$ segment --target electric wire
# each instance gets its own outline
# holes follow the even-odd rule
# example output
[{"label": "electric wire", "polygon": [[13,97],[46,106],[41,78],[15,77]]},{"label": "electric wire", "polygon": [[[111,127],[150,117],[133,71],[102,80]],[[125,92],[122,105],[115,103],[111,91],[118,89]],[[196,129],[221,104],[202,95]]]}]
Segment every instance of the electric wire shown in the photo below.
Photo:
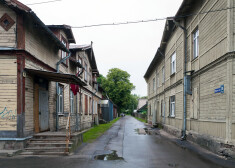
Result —
[{"label": "electric wire", "polygon": [[53,0],[51,1],[47,1],[35,3],[29,4],[25,4],[30,6],[31,5],[37,5],[42,4],[55,2],[59,1],[63,1],[61,0]]},{"label": "electric wire", "polygon": [[[175,17],[176,16],[171,17],[167,17],[152,19],[144,20],[128,21],[124,22],[110,23],[95,24],[91,25],[79,26],[73,26],[70,28],[79,28],[77,29],[84,28],[96,27],[105,26],[116,26],[120,25],[135,24],[142,23],[153,22],[165,20],[174,19],[179,19],[187,17],[192,16],[200,15],[209,13],[225,11],[226,10],[234,9],[235,7],[229,7],[231,8],[227,8],[212,10],[196,13],[195,13],[184,15],[179,16]],[[39,3],[25,4],[28,5],[35,5],[49,3],[60,1],[63,1],[61,0],[50,0],[52,1],[37,2]]]},{"label": "electric wire", "polygon": [[108,26],[116,26],[120,25],[135,24],[140,23],[153,22],[165,20],[177,19],[186,18],[186,17],[200,15],[209,13],[225,11],[226,10],[234,9],[235,7],[231,7],[229,8],[225,8],[221,9],[211,10],[203,12],[195,13],[184,15],[179,16],[175,17],[168,17],[152,19],[145,20],[133,21],[120,22],[114,23],[110,23],[96,24],[92,25],[78,26],[72,26],[72,28],[87,28],[91,27]]}]

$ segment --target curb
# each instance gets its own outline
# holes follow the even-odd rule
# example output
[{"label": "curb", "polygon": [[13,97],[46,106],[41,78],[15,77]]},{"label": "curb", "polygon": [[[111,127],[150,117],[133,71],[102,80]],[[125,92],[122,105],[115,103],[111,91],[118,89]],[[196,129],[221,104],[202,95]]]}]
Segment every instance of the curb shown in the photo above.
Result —
[{"label": "curb", "polygon": [[229,160],[227,159],[223,156],[218,155],[211,152],[192,142],[188,141],[187,140],[183,141],[180,139],[162,130],[157,129],[153,129],[154,132],[159,135],[166,139],[171,141],[171,142],[184,149],[186,149],[191,152],[195,154],[201,158],[201,159],[205,159],[210,162],[219,165],[217,166],[221,166],[224,168],[234,168],[235,166],[235,160]]}]

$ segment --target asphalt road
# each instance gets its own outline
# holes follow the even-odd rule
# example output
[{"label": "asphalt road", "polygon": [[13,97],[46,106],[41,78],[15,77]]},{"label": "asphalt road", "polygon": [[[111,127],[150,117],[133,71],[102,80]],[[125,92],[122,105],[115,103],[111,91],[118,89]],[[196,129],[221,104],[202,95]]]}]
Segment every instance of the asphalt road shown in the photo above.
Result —
[{"label": "asphalt road", "polygon": [[[222,168],[218,166],[200,156],[182,148],[169,141],[165,138],[159,135],[150,135],[138,134],[138,129],[145,128],[144,124],[129,116],[125,116],[115,123],[112,128],[94,142],[89,144],[83,144],[72,156],[48,157],[31,156],[27,157],[17,156],[10,158],[0,158],[0,168],[117,168],[173,168]],[[101,159],[103,160],[97,160],[94,158]],[[108,160],[113,159],[115,160]]]}]

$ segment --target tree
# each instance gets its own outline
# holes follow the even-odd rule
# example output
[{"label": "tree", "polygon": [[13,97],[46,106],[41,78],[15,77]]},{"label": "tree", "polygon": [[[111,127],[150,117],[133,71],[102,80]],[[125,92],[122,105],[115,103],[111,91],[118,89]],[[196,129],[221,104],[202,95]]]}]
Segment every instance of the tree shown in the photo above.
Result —
[{"label": "tree", "polygon": [[114,68],[110,69],[107,75],[107,77],[105,77],[101,75],[98,80],[100,83],[102,87],[110,99],[118,106],[119,110],[119,112],[126,109],[129,105],[131,97],[131,91],[136,87],[129,81],[130,76],[127,72],[117,68]]},{"label": "tree", "polygon": [[130,97],[128,104],[127,110],[128,108],[128,113],[133,113],[134,110],[137,109],[138,102],[139,96],[135,94],[131,94]]}]

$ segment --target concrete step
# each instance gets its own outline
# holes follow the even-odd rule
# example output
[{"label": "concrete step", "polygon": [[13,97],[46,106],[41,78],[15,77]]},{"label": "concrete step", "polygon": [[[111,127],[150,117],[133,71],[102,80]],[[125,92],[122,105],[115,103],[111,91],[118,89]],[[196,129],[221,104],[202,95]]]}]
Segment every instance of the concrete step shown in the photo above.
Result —
[{"label": "concrete step", "polygon": [[[26,150],[24,151],[39,152],[64,152],[66,149],[66,147],[28,147],[24,149]],[[71,149],[71,147],[68,148]]]},{"label": "concrete step", "polygon": [[[39,147],[66,147],[66,142],[65,141],[63,142],[43,142],[33,141],[35,142],[30,142],[27,146],[28,148],[32,147],[36,147],[34,148]],[[71,142],[69,142],[69,147],[72,146],[73,143]]]},{"label": "concrete step", "polygon": [[24,152],[20,153],[20,155],[27,156],[35,155],[33,156],[42,155],[49,155],[58,156],[65,155],[69,155],[69,152],[57,152],[43,151],[22,151]]},{"label": "concrete step", "polygon": [[[30,143],[36,142],[41,143],[61,143],[66,142],[66,139],[61,140],[59,139],[30,139],[29,142]],[[70,139],[70,142],[73,142],[73,139]]]},{"label": "concrete step", "polygon": [[40,135],[35,135],[33,139],[35,139],[40,140],[38,139],[42,140],[46,140],[44,139],[49,140],[56,140],[54,139],[59,140],[66,140],[66,136],[59,135],[57,136],[50,136],[46,135],[48,136]]}]

